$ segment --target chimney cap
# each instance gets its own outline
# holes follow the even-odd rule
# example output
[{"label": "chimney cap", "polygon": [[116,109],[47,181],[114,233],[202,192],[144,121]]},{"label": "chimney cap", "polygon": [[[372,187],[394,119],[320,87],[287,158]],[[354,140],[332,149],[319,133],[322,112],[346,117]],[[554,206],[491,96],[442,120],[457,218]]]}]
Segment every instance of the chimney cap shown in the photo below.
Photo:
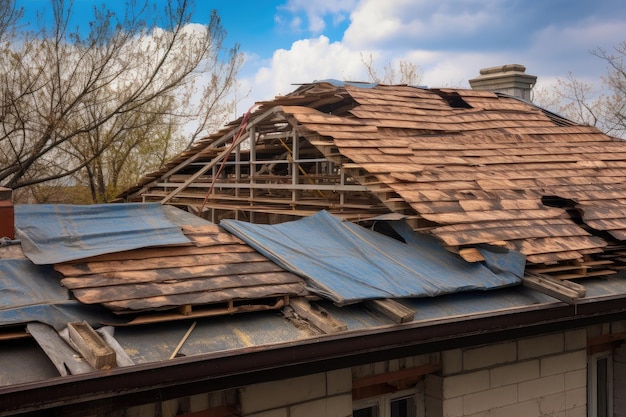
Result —
[{"label": "chimney cap", "polygon": [[507,64],[505,65],[490,67],[481,69],[478,77],[469,80],[470,86],[475,90],[489,91],[507,94],[527,100],[531,100],[531,91],[537,80],[536,76],[525,73],[526,67],[519,64]]},{"label": "chimney cap", "polygon": [[504,65],[484,68],[480,70],[480,75],[502,74],[500,73],[517,72],[524,73],[526,69],[525,65],[517,64],[506,64]]}]

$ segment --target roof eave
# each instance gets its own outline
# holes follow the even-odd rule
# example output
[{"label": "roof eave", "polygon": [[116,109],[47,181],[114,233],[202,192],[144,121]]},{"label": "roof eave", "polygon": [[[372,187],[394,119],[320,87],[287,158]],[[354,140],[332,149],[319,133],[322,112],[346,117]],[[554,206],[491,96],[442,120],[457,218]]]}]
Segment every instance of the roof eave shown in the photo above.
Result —
[{"label": "roof eave", "polygon": [[537,306],[528,306],[499,312],[390,326],[375,329],[361,330],[269,346],[262,346],[174,359],[170,361],[144,364],[94,373],[56,378],[49,380],[0,388],[0,416],[20,414],[61,407],[75,406],[82,407],[86,402],[109,404],[114,397],[116,407],[143,404],[206,392],[315,373],[389,359],[428,353],[580,327],[607,321],[626,318],[626,294],[592,300],[575,305],[558,302]]}]

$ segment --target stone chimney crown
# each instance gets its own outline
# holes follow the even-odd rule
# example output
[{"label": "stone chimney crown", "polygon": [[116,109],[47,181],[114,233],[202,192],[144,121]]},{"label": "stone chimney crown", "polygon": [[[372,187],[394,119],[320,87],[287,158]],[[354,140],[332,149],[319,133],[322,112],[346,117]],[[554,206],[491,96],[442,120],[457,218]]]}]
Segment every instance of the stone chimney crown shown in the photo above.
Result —
[{"label": "stone chimney crown", "polygon": [[497,92],[506,94],[521,98],[530,101],[531,99],[531,91],[537,80],[536,76],[525,73],[526,67],[519,64],[507,64],[507,65],[485,68],[481,69],[479,77],[469,80],[470,85],[473,89],[477,90]]}]

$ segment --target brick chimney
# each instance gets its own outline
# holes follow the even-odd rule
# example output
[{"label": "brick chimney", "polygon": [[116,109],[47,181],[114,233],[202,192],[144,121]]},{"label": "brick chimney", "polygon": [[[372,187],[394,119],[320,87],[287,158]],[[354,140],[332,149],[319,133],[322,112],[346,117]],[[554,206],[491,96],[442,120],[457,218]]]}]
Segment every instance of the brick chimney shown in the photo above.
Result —
[{"label": "brick chimney", "polygon": [[15,239],[14,216],[14,208],[12,200],[12,190],[4,187],[0,187],[0,239],[5,237],[13,240]]},{"label": "brick chimney", "polygon": [[480,77],[469,80],[470,86],[475,90],[479,90],[497,92],[506,94],[521,98],[528,101],[531,101],[531,91],[536,82],[537,77],[525,73],[526,67],[519,64],[509,64],[500,66],[480,69]]}]

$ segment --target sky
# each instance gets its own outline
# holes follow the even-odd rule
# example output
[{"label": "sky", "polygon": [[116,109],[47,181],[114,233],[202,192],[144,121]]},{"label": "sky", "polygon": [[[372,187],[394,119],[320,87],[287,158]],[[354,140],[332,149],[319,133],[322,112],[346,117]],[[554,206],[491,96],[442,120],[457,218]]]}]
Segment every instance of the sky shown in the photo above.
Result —
[{"label": "sky", "polygon": [[[601,78],[607,71],[607,63],[590,52],[599,48],[611,52],[615,46],[626,41],[626,3],[621,0],[197,0],[192,21],[205,24],[212,9],[217,10],[227,34],[227,44],[238,44],[246,57],[239,79],[241,96],[245,97],[239,105],[242,114],[255,102],[291,92],[300,84],[330,78],[341,80],[368,81],[363,58],[371,55],[381,74],[384,66],[392,66],[400,60],[409,61],[419,66],[423,76],[420,84],[429,87],[469,87],[468,80],[477,77],[481,68],[514,63],[525,65],[527,73],[538,76],[537,88],[545,88],[570,75],[578,80],[600,87]],[[77,13],[88,13],[96,5],[104,4],[114,10],[124,5],[124,0],[74,0]],[[35,11],[46,11],[47,0],[18,0],[18,4],[26,8],[26,19],[33,19]]]}]

